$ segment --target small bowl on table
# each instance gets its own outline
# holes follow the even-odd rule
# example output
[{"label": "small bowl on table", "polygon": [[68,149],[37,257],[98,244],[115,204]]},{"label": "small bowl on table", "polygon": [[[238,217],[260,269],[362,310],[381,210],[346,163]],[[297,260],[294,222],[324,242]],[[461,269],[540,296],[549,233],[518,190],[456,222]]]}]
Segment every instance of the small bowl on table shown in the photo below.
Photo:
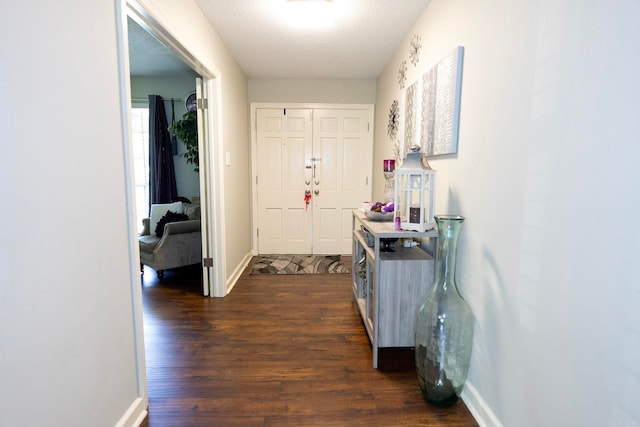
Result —
[{"label": "small bowl on table", "polygon": [[394,212],[383,212],[369,211],[365,211],[364,213],[366,218],[372,221],[385,222],[389,221],[393,221],[394,216]]}]

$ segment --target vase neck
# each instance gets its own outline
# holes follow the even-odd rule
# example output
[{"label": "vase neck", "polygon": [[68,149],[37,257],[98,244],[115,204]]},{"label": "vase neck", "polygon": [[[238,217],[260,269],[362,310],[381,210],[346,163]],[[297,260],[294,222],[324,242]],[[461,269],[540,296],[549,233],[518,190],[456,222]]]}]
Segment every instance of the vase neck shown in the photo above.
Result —
[{"label": "vase neck", "polygon": [[448,216],[440,215],[435,217],[438,231],[438,246],[436,276],[435,285],[445,290],[453,290],[457,291],[455,280],[457,249],[457,242],[464,218],[460,216]]}]

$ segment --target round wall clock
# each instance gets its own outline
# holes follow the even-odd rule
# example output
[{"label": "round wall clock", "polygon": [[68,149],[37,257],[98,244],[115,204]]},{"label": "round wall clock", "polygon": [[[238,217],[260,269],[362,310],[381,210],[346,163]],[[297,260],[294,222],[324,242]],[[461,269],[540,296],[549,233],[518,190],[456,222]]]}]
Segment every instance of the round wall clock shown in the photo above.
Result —
[{"label": "round wall clock", "polygon": [[187,96],[185,103],[185,108],[187,112],[191,112],[196,110],[197,109],[197,105],[196,92],[193,92]]}]

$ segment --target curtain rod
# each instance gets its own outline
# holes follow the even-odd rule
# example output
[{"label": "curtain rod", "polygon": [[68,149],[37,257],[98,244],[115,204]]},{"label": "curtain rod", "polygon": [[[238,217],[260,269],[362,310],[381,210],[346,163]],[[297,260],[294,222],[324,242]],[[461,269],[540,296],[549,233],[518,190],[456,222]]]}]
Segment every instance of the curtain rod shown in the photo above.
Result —
[{"label": "curtain rod", "polygon": [[[132,97],[131,102],[148,102],[148,98],[133,98]],[[184,100],[177,98],[170,98],[168,99],[163,99],[164,102],[169,102],[173,101],[177,102],[181,102]]]}]

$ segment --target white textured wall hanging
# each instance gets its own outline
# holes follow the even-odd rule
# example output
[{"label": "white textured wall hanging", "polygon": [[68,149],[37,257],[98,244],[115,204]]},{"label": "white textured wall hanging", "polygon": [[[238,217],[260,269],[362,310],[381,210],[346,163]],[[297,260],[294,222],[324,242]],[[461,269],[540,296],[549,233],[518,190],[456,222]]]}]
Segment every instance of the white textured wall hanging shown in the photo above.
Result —
[{"label": "white textured wall hanging", "polygon": [[459,46],[415,82],[407,87],[404,92],[404,111],[405,119],[403,128],[404,132],[403,154],[410,152],[410,146],[419,145],[424,153],[429,156],[457,153],[462,74],[462,64],[464,48]]},{"label": "white textured wall hanging", "polygon": [[423,76],[422,85],[421,119],[422,125],[420,143],[423,150],[428,156],[457,153],[461,91],[463,54],[464,48],[460,45]]},{"label": "white textured wall hanging", "polygon": [[420,113],[420,105],[421,101],[420,92],[420,80],[405,88],[405,106],[404,110],[405,114],[404,129],[404,145],[402,148],[402,156],[405,156],[406,154],[411,152],[411,145],[418,145],[420,141],[420,122],[421,118]]}]

